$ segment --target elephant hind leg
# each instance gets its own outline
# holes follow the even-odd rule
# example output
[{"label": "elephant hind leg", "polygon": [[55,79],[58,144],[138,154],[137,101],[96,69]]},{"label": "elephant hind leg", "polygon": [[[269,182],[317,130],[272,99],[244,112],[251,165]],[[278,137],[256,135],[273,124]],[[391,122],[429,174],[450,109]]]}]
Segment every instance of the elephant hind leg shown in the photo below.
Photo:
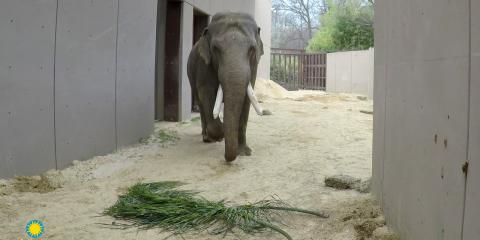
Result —
[{"label": "elephant hind leg", "polygon": [[242,156],[251,156],[252,151],[250,147],[249,146],[245,144],[240,144],[239,142],[239,145],[237,149],[237,155]]},{"label": "elephant hind leg", "polygon": [[206,125],[207,127],[205,117],[203,113],[203,108],[201,103],[198,103],[198,105],[200,109],[200,116],[202,131],[202,135],[206,135]]},{"label": "elephant hind leg", "polygon": [[194,98],[196,99],[196,103],[197,102],[200,109],[200,116],[201,120],[202,134],[203,140],[204,142],[208,142],[207,139],[207,132],[206,127],[207,129],[207,124],[204,112],[204,107],[201,100],[199,98],[197,91],[193,91]]},{"label": "elephant hind leg", "polygon": [[200,113],[202,129],[202,136],[203,142],[211,142],[213,141],[209,140],[207,133],[207,125],[204,114],[203,113],[202,107],[200,107]]}]

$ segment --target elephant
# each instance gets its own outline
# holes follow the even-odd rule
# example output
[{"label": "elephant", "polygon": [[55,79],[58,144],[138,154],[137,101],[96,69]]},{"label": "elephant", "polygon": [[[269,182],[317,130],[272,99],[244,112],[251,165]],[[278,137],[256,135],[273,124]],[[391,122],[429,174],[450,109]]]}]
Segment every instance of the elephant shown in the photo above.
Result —
[{"label": "elephant", "polygon": [[[260,30],[252,16],[243,13],[225,12],[215,14],[210,23],[203,31],[202,35],[193,47],[190,53],[187,66],[187,71],[193,95],[198,102],[200,109],[203,142],[215,142],[225,140],[225,160],[229,162],[234,161],[238,155],[251,156],[251,151],[246,141],[246,131],[251,103],[258,114],[262,116],[264,111],[260,106],[255,96],[254,91],[257,69],[260,58],[263,54],[263,45],[260,35]],[[223,124],[218,116],[223,107]]]}]

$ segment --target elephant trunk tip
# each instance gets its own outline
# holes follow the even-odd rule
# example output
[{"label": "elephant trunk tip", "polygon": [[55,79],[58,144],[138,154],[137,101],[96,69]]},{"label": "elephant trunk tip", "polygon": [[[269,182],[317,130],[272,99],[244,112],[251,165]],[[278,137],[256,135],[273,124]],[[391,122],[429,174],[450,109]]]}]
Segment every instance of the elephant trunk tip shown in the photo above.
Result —
[{"label": "elephant trunk tip", "polygon": [[227,163],[234,162],[232,161],[236,160],[237,155],[236,153],[234,154],[225,153],[225,159]]}]

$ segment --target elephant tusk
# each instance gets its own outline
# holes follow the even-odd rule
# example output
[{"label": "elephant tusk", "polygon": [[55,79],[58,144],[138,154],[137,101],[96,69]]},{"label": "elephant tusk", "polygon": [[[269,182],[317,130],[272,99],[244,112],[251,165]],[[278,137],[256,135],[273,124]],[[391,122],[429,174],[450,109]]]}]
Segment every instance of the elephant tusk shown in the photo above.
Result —
[{"label": "elephant tusk", "polygon": [[250,100],[250,101],[258,115],[262,116],[263,114],[263,110],[258,101],[256,98],[253,88],[251,85],[249,82],[247,90],[247,94]]},{"label": "elephant tusk", "polygon": [[219,117],[222,118],[224,117],[224,103],[222,103],[220,109]]},{"label": "elephant tusk", "polygon": [[219,115],[221,110],[221,106],[223,101],[223,91],[221,86],[220,84],[217,93],[217,95],[215,103],[213,110],[213,115],[214,119],[217,119]]}]

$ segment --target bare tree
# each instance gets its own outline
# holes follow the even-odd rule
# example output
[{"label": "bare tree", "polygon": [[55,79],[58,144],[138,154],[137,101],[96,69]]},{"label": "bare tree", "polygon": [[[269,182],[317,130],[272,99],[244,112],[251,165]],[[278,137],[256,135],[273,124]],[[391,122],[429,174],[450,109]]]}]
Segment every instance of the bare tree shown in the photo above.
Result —
[{"label": "bare tree", "polygon": [[326,11],[326,5],[325,0],[273,0],[273,8],[278,11],[286,11],[294,14],[302,23],[306,24],[306,29],[308,32],[308,38],[312,38],[314,29],[318,29],[319,21],[319,16]]},{"label": "bare tree", "polygon": [[[319,20],[321,14],[323,14],[327,11],[326,0],[273,0],[273,5],[272,3],[274,14],[277,19],[273,19],[274,29],[278,30],[284,39],[279,40],[279,42],[288,41],[302,41],[304,46],[302,48],[306,46],[308,42],[313,36],[314,31],[318,29],[320,24]],[[284,24],[286,21],[288,25],[288,29],[285,29],[285,26],[277,26],[274,24]]]}]

